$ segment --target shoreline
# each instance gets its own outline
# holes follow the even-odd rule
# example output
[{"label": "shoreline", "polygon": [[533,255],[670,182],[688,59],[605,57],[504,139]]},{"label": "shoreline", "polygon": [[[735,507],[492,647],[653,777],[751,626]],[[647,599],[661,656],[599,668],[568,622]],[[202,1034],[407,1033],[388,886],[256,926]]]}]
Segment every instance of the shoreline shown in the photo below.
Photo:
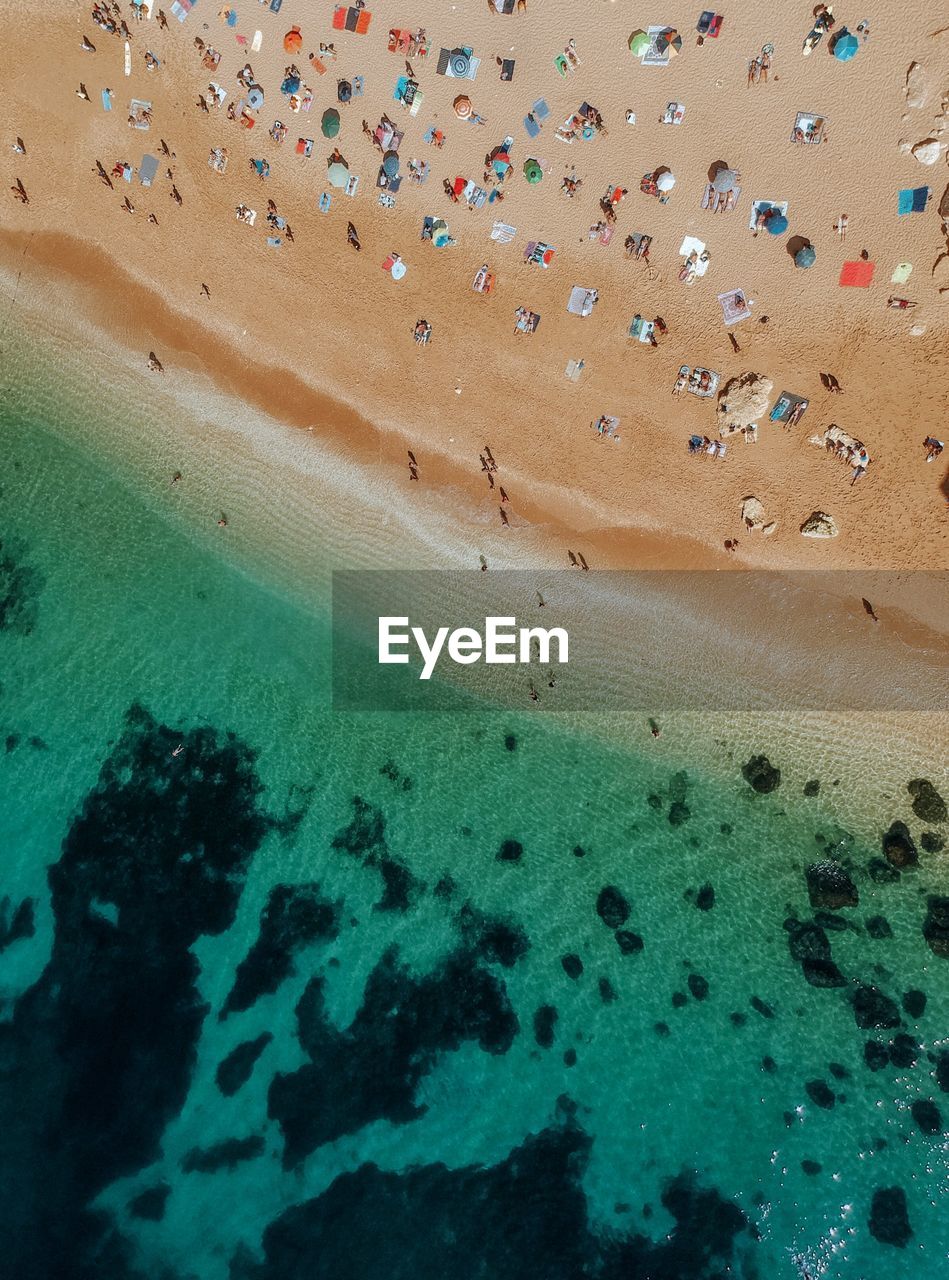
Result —
[{"label": "shoreline", "polygon": [[[716,778],[735,780],[741,763],[763,750],[784,772],[791,787],[821,773],[841,782],[835,792],[822,799],[816,812],[846,824],[864,836],[877,835],[880,829],[873,813],[891,811],[904,784],[913,776],[931,776],[939,787],[942,776],[931,763],[945,753],[947,719],[939,714],[911,713],[839,714],[798,711],[787,714],[765,713],[679,712],[662,717],[663,736],[657,743],[648,736],[648,725],[630,714],[553,713],[559,730],[586,738],[611,741],[619,750],[662,756],[670,769],[700,766]],[[298,453],[293,449],[296,433],[275,423],[266,430],[277,432],[277,441],[292,447],[284,453],[262,455],[253,480],[262,484],[267,477],[256,473],[280,469],[285,476],[295,470]],[[166,430],[178,435],[181,422],[191,419],[186,389],[162,382],[162,395],[176,399],[183,417]],[[135,368],[134,353],[112,348],[108,360],[117,362],[125,378],[139,381],[147,376]],[[325,495],[329,491],[325,476],[298,471],[302,491]],[[275,536],[284,543],[296,541],[293,528],[282,526]],[[122,441],[125,452],[141,448],[123,427]],[[312,581],[301,598],[299,582],[291,594],[302,605],[314,589]],[[239,544],[219,552],[231,562]],[[255,507],[259,496],[254,490],[243,498]],[[195,419],[197,431],[208,420],[206,411]],[[186,528],[194,529],[194,513],[185,513]],[[293,569],[281,560],[284,581]],[[241,407],[249,423],[261,420]],[[305,512],[310,504],[299,500],[295,509]],[[105,365],[105,384],[116,375]],[[347,483],[358,488],[358,478],[347,476]],[[222,393],[216,405],[226,405],[229,398]],[[182,449],[187,447],[187,432],[181,434]],[[311,455],[315,449],[304,446],[302,456]],[[69,327],[75,326],[75,316],[69,315]],[[535,567],[540,582],[544,571]],[[263,587],[269,585],[254,572]]]}]

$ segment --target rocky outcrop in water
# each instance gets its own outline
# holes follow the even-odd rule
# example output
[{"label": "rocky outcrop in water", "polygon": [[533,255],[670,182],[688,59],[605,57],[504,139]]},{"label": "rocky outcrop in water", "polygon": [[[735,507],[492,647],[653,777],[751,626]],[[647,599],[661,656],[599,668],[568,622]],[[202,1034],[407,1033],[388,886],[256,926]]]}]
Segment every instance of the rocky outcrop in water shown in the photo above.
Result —
[{"label": "rocky outcrop in water", "polygon": [[856,1025],[861,1029],[887,1029],[899,1026],[901,1021],[898,1008],[895,1002],[875,987],[861,984],[856,989],[853,999],[853,1006]]},{"label": "rocky outcrop in water", "polygon": [[606,927],[612,930],[616,930],[626,923],[630,914],[630,909],[628,901],[619,889],[612,885],[606,885],[599,893],[596,904],[596,912]]},{"label": "rocky outcrop in water", "polygon": [[918,852],[907,825],[898,820],[893,822],[883,837],[882,846],[884,856],[891,866],[901,870],[916,866],[918,862]]},{"label": "rocky outcrop in water", "polygon": [[824,909],[834,911],[844,908],[857,906],[859,901],[858,891],[851,876],[841,863],[828,859],[812,864],[806,870],[807,888],[811,906],[816,909]]},{"label": "rocky outcrop in water", "polygon": [[924,779],[913,779],[907,785],[907,790],[913,798],[912,807],[915,814],[923,821],[930,824],[938,824],[945,823],[949,817],[946,803],[930,780]]},{"label": "rocky outcrop in water", "polygon": [[949,959],[949,896],[937,895],[928,895],[927,900],[927,914],[923,924],[923,935],[934,955]]},{"label": "rocky outcrop in water", "polygon": [[868,1225],[871,1235],[881,1243],[901,1248],[905,1247],[913,1234],[909,1220],[906,1196],[902,1188],[898,1186],[878,1189],[873,1196]]},{"label": "rocky outcrop in water", "polygon": [[741,770],[743,778],[757,793],[766,794],[772,792],[780,785],[781,777],[780,769],[772,765],[768,758],[764,754],[751,757]]}]

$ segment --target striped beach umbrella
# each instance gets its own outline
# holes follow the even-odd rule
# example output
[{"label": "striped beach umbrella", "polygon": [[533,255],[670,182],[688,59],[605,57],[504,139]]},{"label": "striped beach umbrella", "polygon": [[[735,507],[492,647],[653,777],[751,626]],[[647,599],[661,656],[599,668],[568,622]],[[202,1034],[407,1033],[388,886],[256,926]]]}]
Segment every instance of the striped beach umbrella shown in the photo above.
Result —
[{"label": "striped beach umbrella", "polygon": [[658,35],[656,42],[657,51],[662,55],[666,55],[670,58],[674,57],[681,51],[682,45],[682,37],[676,30],[671,28],[664,31]]},{"label": "striped beach umbrella", "polygon": [[457,117],[461,119],[469,119],[472,114],[472,107],[471,100],[465,95],[460,95],[453,101],[453,108]]}]

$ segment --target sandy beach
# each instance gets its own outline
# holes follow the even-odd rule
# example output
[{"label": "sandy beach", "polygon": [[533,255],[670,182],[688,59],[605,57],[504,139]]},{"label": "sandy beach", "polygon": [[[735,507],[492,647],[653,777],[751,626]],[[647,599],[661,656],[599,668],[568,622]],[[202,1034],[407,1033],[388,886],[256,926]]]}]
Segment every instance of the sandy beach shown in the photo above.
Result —
[{"label": "sandy beach", "polygon": [[[641,66],[627,48],[629,15],[605,3],[578,36],[569,4],[530,4],[527,14],[497,15],[478,2],[443,17],[411,4],[397,18],[406,30],[426,27],[432,50],[412,65],[425,98],[414,117],[391,96],[406,59],[387,51],[387,12],[375,13],[367,35],[332,31],[330,6],[317,15],[288,0],[277,14],[245,3],[234,28],[201,7],[160,31],[157,21],[131,22],[131,76],[123,76],[123,39],[100,30],[84,7],[45,28],[41,52],[17,5],[4,5],[11,131],[27,144],[10,162],[31,203],[4,202],[2,247],[25,292],[78,283],[88,315],[133,349],[157,350],[168,375],[197,370],[288,424],[311,426],[365,464],[391,468],[393,504],[423,504],[451,489],[453,521],[471,532],[472,562],[486,545],[495,559],[524,532],[554,565],[577,542],[595,565],[673,566],[743,562],[770,567],[939,567],[947,562],[943,461],[926,466],[922,438],[938,431],[947,385],[944,351],[948,302],[938,261],[947,246],[937,209],[945,186],[945,157],[926,167],[900,145],[938,136],[942,123],[938,71],[949,36],[927,30],[925,13],[896,22],[869,7],[870,37],[852,62],[841,63],[822,46],[807,60],[799,52],[808,10],[770,17],[767,32],[751,5],[730,10],[719,37],[698,47],[685,18],[683,50],[665,67]],[[802,423],[788,432],[763,418],[755,446],[732,435],[726,459],[687,456],[690,433],[718,438],[714,399],[671,395],[680,364],[710,368],[727,380],[751,371],[810,402]],[[386,113],[406,133],[398,154],[430,163],[424,185],[404,180],[391,208],[379,207],[374,181],[381,157],[360,129]],[[514,137],[503,202],[474,209],[448,201],[441,184],[460,175],[480,181],[485,152]],[[164,157],[153,185],[98,182],[94,167],[156,154],[165,138],[181,207],[172,202]],[[808,442],[834,422],[867,447],[873,465],[852,488],[850,468]],[[234,76],[248,60],[267,97],[251,131],[226,118],[226,105],[242,91]],[[721,160],[742,174],[735,209],[716,215],[701,207],[709,167]],[[753,236],[748,225],[752,199],[788,201],[789,237]],[[439,46],[469,45],[482,60],[475,80],[461,82],[435,73]],[[584,100],[598,109],[606,129],[587,141],[559,142],[554,130]],[[712,254],[707,274],[688,286],[677,280],[683,236],[700,236]],[[364,95],[339,108],[342,128],[332,143],[320,133],[321,113],[336,104],[338,78],[363,76]],[[716,295],[737,287],[754,303],[751,318],[732,327],[741,352],[733,352]],[[610,245],[588,239],[602,193],[625,186]],[[314,93],[310,111],[291,114],[278,86],[292,60]],[[819,110],[828,122],[825,143],[796,147],[789,137],[798,110]],[[511,526],[500,540],[499,505],[477,461],[486,442],[498,461]],[[352,200],[326,184],[326,160],[335,144],[361,182]],[[870,289],[839,287],[840,268],[865,248],[876,268]],[[656,349],[627,337],[632,316],[661,314],[669,330]],[[640,175],[666,165],[677,177],[667,205],[639,192]],[[774,534],[742,536],[741,502],[749,493],[759,497]],[[833,541],[802,539],[798,528],[814,509],[832,514],[841,532]],[[263,219],[268,197],[292,226],[293,242],[269,248]],[[925,213],[897,217],[897,190],[928,183],[933,190]],[[746,65],[767,38],[776,47],[768,84],[747,85]],[[445,218],[456,245],[440,250],[418,236],[425,215]],[[818,260],[809,271],[797,269],[786,248],[795,232],[813,242]],[[600,291],[592,316],[566,313],[573,284]],[[523,245],[539,239],[558,249],[550,269],[523,262]],[[552,112],[535,140],[528,139],[521,118],[543,96]],[[130,98],[152,102],[152,128],[139,132],[125,123]],[[624,237],[636,231],[653,236],[648,265],[623,253]],[[211,79],[229,91],[225,105],[206,114],[195,105]],[[552,60],[575,37],[580,66],[561,78]],[[487,125],[458,120],[451,105],[461,88]],[[542,316],[536,334],[512,334],[518,305]],[[470,281],[485,261],[497,277],[491,296],[474,293]],[[618,444],[591,429],[602,413],[620,419]],[[321,76],[306,57],[323,42],[335,44]],[[392,250],[408,265],[399,283],[380,268]],[[489,239],[496,218],[518,229],[511,245]],[[195,37],[221,54],[213,75],[203,65]],[[658,122],[671,100],[687,107],[681,125]],[[900,261],[914,264],[906,286],[890,285],[890,273]],[[228,148],[226,174],[208,168],[211,147]],[[520,169],[536,155],[545,178],[529,186]],[[260,210],[254,229],[234,219],[239,202]],[[419,316],[434,327],[429,346],[411,341]],[[560,191],[561,177],[573,170],[583,185],[571,199]],[[282,37],[298,24],[303,51],[288,56]],[[515,58],[514,81],[500,81],[495,56]],[[295,154],[296,136],[316,137],[310,159]],[[568,359],[586,362],[577,384],[563,376]],[[278,116],[289,128],[279,146],[266,131]],[[919,303],[910,311],[886,308],[891,293]],[[432,124],[445,131],[440,150],[422,141]],[[409,484],[406,449],[419,459],[419,484]],[[251,157],[269,161],[266,182],[249,169]],[[347,221],[358,227],[360,254],[346,243]],[[822,387],[822,372],[838,378],[842,397]],[[850,219],[844,242],[833,229],[840,212]],[[115,108],[102,111],[101,88],[113,88]],[[740,542],[733,558],[720,554],[728,538]],[[321,192],[333,193],[328,213],[318,210]],[[76,98],[82,80],[93,101]],[[148,72],[145,50],[161,61]]]},{"label": "sandy beach", "polygon": [[[288,0],[277,14],[245,5],[234,27],[196,8],[184,22],[131,21],[131,75],[123,75],[124,37],[106,34],[83,9],[48,30],[42,67],[15,5],[9,5],[12,129],[27,146],[11,158],[31,200],[5,203],[0,237],[7,274],[8,323],[17,305],[55,316],[76,342],[115,355],[199,418],[202,390],[239,400],[245,435],[265,420],[298,429],[316,456],[317,490],[333,495],[334,523],[353,530],[356,564],[429,567],[567,568],[574,548],[595,568],[935,569],[947,565],[943,458],[927,465],[922,438],[939,432],[947,384],[940,206],[945,158],[925,167],[902,145],[940,134],[938,75],[947,36],[870,12],[870,35],[852,62],[799,52],[807,12],[773,18],[766,34],[750,6],[729,13],[718,38],[698,45],[693,31],[668,67],[644,66],[628,51],[627,15],[606,3],[576,38],[567,4],[530,5],[528,14],[498,15],[479,2],[428,29],[429,55],[410,62],[424,97],[414,116],[391,96],[406,59],[387,50],[388,14],[374,14],[368,35],[340,32]],[[946,601],[917,589],[911,576],[855,576],[851,626],[862,628],[861,592],[888,614],[874,675],[910,652],[926,657],[947,626]],[[730,434],[725,458],[688,455],[689,435],[720,438],[716,404],[729,380],[750,372],[771,381],[768,406],[786,389],[809,400],[803,421],[789,430],[761,415],[755,444]],[[387,208],[374,185],[381,157],[360,128],[386,114],[406,133],[398,154],[430,164],[424,184],[405,180]],[[482,181],[484,154],[510,134],[512,169],[493,205],[451,204],[441,185],[460,174]],[[810,442],[835,422],[865,444],[873,462],[853,485],[850,466]],[[732,211],[703,210],[702,192],[717,160],[741,172],[741,192]],[[248,59],[266,97],[250,131],[225,115]],[[596,106],[606,127],[588,140],[558,141],[554,129],[584,100]],[[752,199],[788,201],[789,236],[751,235]],[[437,75],[438,47],[471,46],[482,60],[474,82]],[[671,395],[682,363],[719,372],[719,396]],[[679,279],[683,236],[701,236],[712,252],[707,274],[688,285]],[[796,111],[817,107],[827,119],[827,141],[803,147],[789,140]],[[626,186],[610,244],[588,238],[604,191]],[[279,81],[292,60],[314,93],[309,111],[290,113]],[[327,184],[327,160],[336,145],[361,181],[353,199]],[[871,288],[841,288],[840,267],[866,249],[877,267]],[[751,318],[726,329],[716,293],[739,287],[753,303]],[[631,316],[661,314],[668,330],[655,349],[627,336]],[[677,180],[665,205],[638,190],[641,174],[667,164]],[[897,217],[896,191],[926,182],[934,189],[924,213]],[[802,538],[798,528],[812,511],[829,512],[840,530],[835,539]],[[768,83],[748,84],[747,64],[767,36],[775,45]],[[418,236],[424,216],[444,217],[456,243],[440,250]],[[912,719],[894,718],[873,739],[902,739],[904,757],[916,757]],[[267,245],[266,200],[291,224],[293,240]],[[797,231],[817,247],[815,266],[796,268],[786,241]],[[140,152],[160,156],[160,139],[170,149],[151,188],[139,184]],[[591,316],[567,314],[574,283],[600,292]],[[558,250],[549,269],[524,261],[523,244],[540,238]],[[542,96],[552,113],[532,141],[520,118]],[[153,103],[149,130],[128,127],[125,98]],[[225,105],[205,114],[196,103],[211,81],[229,88]],[[95,163],[133,165],[132,181],[99,182]],[[742,524],[743,500],[759,498],[769,532]],[[627,234],[652,235],[648,264],[624,253]],[[451,104],[461,88],[487,125],[457,119]],[[552,61],[573,37],[580,65],[561,78]],[[337,80],[361,75],[363,97],[338,105]],[[518,305],[542,316],[535,334],[513,334]],[[619,418],[619,442],[601,437],[591,426],[602,413]],[[470,288],[485,261],[497,278],[490,296]],[[397,18],[412,32],[432,20],[419,5]],[[495,219],[518,228],[510,245],[489,238]],[[338,107],[340,134],[322,137],[322,112]],[[392,250],[408,265],[401,282],[381,268]],[[659,123],[670,100],[686,105],[681,125]],[[276,117],[288,123],[288,138],[277,146],[266,131]],[[812,634],[803,623],[786,640],[806,653]],[[500,81],[495,57],[515,58],[514,81]],[[224,175],[207,165],[212,147],[229,151]],[[303,49],[288,55],[282,37],[299,24]],[[544,179],[528,185],[520,170],[535,155]],[[429,345],[411,340],[417,318],[434,327]],[[899,261],[914,264],[906,285],[888,283]],[[254,228],[235,219],[239,203],[258,209]],[[919,303],[906,311],[886,308],[893,292]],[[314,137],[312,157],[296,155],[295,136]],[[487,443],[499,468],[487,475],[478,461]],[[148,350],[161,356],[164,377],[144,369]],[[834,730],[817,728],[803,741],[834,743]],[[585,361],[578,382],[563,376],[569,359]],[[423,142],[432,125],[446,133],[441,149]],[[571,198],[559,186],[568,173],[583,181]],[[250,158],[267,158],[271,176],[259,180]],[[212,74],[202,62],[208,45],[221,56]],[[359,253],[347,243],[347,222],[358,228]],[[701,729],[683,710],[685,741]],[[844,391],[835,396],[820,379],[830,372]],[[833,228],[841,212],[849,215],[845,240]],[[116,105],[105,113],[99,96],[109,86]],[[411,481],[407,451],[418,460],[418,482]]]}]

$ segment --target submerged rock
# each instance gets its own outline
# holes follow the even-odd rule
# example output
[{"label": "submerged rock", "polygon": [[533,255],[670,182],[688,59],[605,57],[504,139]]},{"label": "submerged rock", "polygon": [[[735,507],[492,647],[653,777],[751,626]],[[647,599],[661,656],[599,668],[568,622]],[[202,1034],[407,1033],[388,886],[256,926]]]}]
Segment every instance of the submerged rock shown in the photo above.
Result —
[{"label": "submerged rock", "polygon": [[536,1043],[543,1048],[549,1048],[553,1046],[555,1028],[558,1020],[558,1011],[553,1005],[546,1004],[539,1007],[534,1013],[533,1022],[534,1035]]},{"label": "submerged rock", "polygon": [[893,937],[892,929],[885,917],[881,915],[877,915],[867,919],[865,923],[868,936],[872,939],[877,940],[884,940]]},{"label": "submerged rock", "polygon": [[903,822],[898,820],[893,822],[883,837],[882,843],[883,853],[887,861],[893,866],[901,870],[918,865],[918,853],[908,828]]},{"label": "submerged rock", "polygon": [[764,1018],[769,1020],[774,1018],[775,1014],[773,1008],[754,994],[750,999],[750,1006]]},{"label": "submerged rock", "polygon": [[605,1004],[614,1003],[617,999],[617,993],[611,981],[606,977],[600,977],[598,981],[598,988],[601,1000]]},{"label": "submerged rock", "polygon": [[696,973],[690,973],[688,977],[687,981],[690,992],[697,1001],[702,1001],[706,999],[709,991],[709,983],[705,977]]},{"label": "submerged rock", "polygon": [[899,870],[884,858],[874,857],[868,863],[868,874],[871,880],[877,884],[893,883],[901,879],[901,874]]},{"label": "submerged rock", "polygon": [[912,1103],[910,1110],[914,1120],[920,1132],[929,1135],[935,1135],[942,1132],[942,1119],[938,1106],[931,1099],[918,1099]]},{"label": "submerged rock", "polygon": [[780,769],[772,765],[764,754],[751,757],[742,768],[742,775],[747,783],[757,792],[763,794],[772,792],[780,785],[781,777]]},{"label": "submerged rock", "polygon": [[888,1047],[888,1056],[891,1064],[895,1067],[901,1069],[908,1069],[914,1067],[918,1061],[920,1050],[918,1043],[912,1036],[904,1032],[893,1037]]},{"label": "submerged rock", "polygon": [[871,1072],[876,1072],[888,1066],[890,1057],[887,1046],[878,1041],[868,1040],[864,1047],[864,1061]]},{"label": "submerged rock", "polygon": [[925,779],[913,779],[907,785],[907,790],[913,798],[912,807],[914,812],[922,821],[932,824],[938,824],[945,823],[949,817],[949,812],[945,801],[929,780]]},{"label": "submerged rock", "polygon": [[945,846],[945,839],[933,831],[924,831],[920,837],[920,843],[924,851],[928,853],[936,853],[941,851]]},{"label": "submerged rock", "polygon": [[928,945],[935,955],[949,959],[949,896],[939,895],[928,895],[927,900],[927,914],[923,924],[923,935]]},{"label": "submerged rock", "polygon": [[926,994],[922,991],[917,989],[911,989],[903,994],[902,1005],[905,1012],[914,1019],[920,1019],[924,1014],[927,1002]]},{"label": "submerged rock", "polygon": [[676,827],[680,826],[687,822],[691,816],[691,811],[687,805],[681,801],[674,801],[671,805],[668,814],[668,820],[671,826]]},{"label": "submerged rock", "polygon": [[900,1248],[904,1248],[913,1234],[909,1221],[906,1196],[901,1186],[877,1189],[873,1196],[868,1224],[870,1232],[877,1241]]},{"label": "submerged rock", "polygon": [[856,1025],[861,1029],[886,1029],[900,1026],[900,1017],[898,1008],[895,1002],[875,987],[861,984],[857,988],[853,998],[853,1006]]},{"label": "submerged rock", "polygon": [[629,955],[637,953],[644,949],[644,942],[641,936],[631,931],[622,929],[617,931],[614,935],[622,955]]},{"label": "submerged rock", "polygon": [[564,971],[570,979],[576,980],[583,974],[583,966],[582,961],[578,955],[574,953],[567,953],[561,957],[561,963]]},{"label": "submerged rock", "polygon": [[825,1081],[819,1079],[810,1081],[805,1084],[805,1089],[808,1095],[817,1106],[823,1109],[832,1109],[836,1101],[835,1095]]},{"label": "submerged rock", "polygon": [[814,960],[829,961],[831,957],[831,947],[824,929],[816,924],[789,919],[784,922],[784,927],[789,935],[789,948],[791,956],[795,961]]},{"label": "submerged rock", "polygon": [[801,1161],[802,1171],[808,1176],[815,1176],[821,1173],[823,1167],[820,1163],[807,1159]]},{"label": "submerged rock", "polygon": [[612,885],[606,885],[599,893],[596,904],[596,911],[603,923],[611,930],[619,929],[628,920],[630,913],[630,909],[628,901],[619,889]]},{"label": "submerged rock", "polygon": [[949,1093],[949,1050],[943,1050],[935,1057],[936,1065],[934,1076],[936,1083],[942,1092]]},{"label": "submerged rock", "polygon": [[806,781],[803,788],[803,795],[807,798],[813,798],[820,794],[820,781],[816,779]]},{"label": "submerged rock", "polygon": [[805,870],[809,898],[812,907],[836,910],[846,907],[854,907],[858,905],[859,897],[856,887],[848,871],[839,863],[826,858],[820,862],[812,864]]},{"label": "submerged rock", "polygon": [[514,839],[507,839],[502,842],[495,859],[502,862],[519,862],[523,854],[523,848],[520,842]]},{"label": "submerged rock", "polygon": [[9,896],[4,896],[0,902],[0,954],[17,941],[33,937],[35,933],[34,899],[29,897],[23,899],[14,907]]},{"label": "submerged rock", "polygon": [[847,980],[833,960],[815,959],[804,959],[802,963],[802,972],[808,984],[818,989],[840,988],[846,985]]},{"label": "submerged rock", "polygon": [[699,890],[695,899],[695,904],[698,909],[702,911],[709,911],[715,906],[715,892],[713,886],[709,883],[705,883]]}]

